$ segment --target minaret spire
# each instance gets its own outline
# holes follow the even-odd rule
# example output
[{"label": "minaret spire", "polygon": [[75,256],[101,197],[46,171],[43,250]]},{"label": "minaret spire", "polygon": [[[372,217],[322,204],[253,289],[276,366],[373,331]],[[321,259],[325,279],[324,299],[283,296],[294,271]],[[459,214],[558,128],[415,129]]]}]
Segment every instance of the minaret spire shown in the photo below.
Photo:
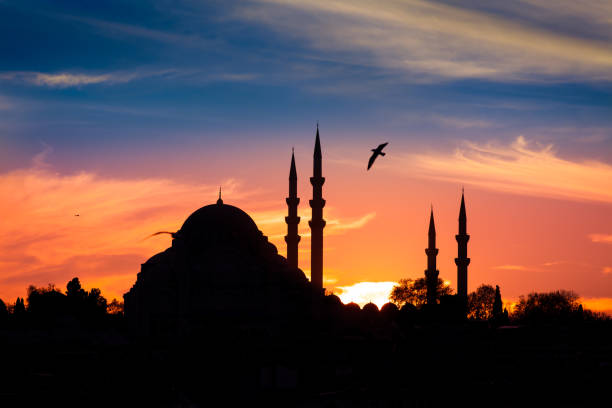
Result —
[{"label": "minaret spire", "polygon": [[217,201],[218,206],[219,205],[222,205],[223,203],[221,196],[221,185],[219,188],[219,197]]},{"label": "minaret spire", "polygon": [[322,189],[325,179],[322,175],[322,154],[319,133],[318,122],[317,125],[316,135],[313,159],[313,175],[310,179],[313,189],[313,198],[309,202],[312,209],[312,219],[308,222],[311,229],[311,281],[315,291],[323,291],[323,230],[326,224],[323,218],[323,208],[325,205],[325,201],[322,197]]},{"label": "minaret spire", "polygon": [[467,233],[467,222],[464,193],[462,188],[462,193],[459,216],[459,233],[455,236],[458,244],[458,257],[454,259],[457,266],[457,294],[467,299],[468,290],[467,287],[467,280],[468,266],[470,263],[470,258],[467,257],[467,245],[470,237]]},{"label": "minaret spire", "polygon": [[287,235],[284,237],[287,244],[287,260],[290,266],[297,268],[298,266],[298,244],[301,238],[298,234],[298,225],[300,221],[300,217],[297,216],[297,208],[300,200],[297,196],[297,174],[293,147],[289,176],[289,196],[285,199],[288,207],[288,215],[285,219],[287,226]]},{"label": "minaret spire", "polygon": [[431,209],[428,236],[428,247],[425,251],[428,260],[427,265],[427,269],[425,271],[427,290],[427,304],[430,305],[436,304],[437,294],[437,285],[439,273],[436,263],[436,258],[439,250],[436,247],[436,234],[433,210],[433,206]]}]

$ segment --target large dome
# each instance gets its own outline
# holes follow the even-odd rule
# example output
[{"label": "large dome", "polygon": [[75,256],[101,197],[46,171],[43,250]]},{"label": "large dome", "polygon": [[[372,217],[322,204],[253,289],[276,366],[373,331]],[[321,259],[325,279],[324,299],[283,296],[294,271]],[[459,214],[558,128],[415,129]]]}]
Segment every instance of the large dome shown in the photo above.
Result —
[{"label": "large dome", "polygon": [[208,205],[197,210],[188,217],[181,228],[178,232],[179,235],[187,237],[198,236],[202,234],[216,234],[220,233],[243,237],[258,236],[262,235],[257,226],[250,216],[240,209],[234,206],[225,204],[220,199],[216,204]]}]

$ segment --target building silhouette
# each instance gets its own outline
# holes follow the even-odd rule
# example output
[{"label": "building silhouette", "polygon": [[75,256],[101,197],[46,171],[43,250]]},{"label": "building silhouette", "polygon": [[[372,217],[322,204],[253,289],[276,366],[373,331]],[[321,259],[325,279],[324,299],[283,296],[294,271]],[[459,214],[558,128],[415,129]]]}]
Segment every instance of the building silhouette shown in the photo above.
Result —
[{"label": "building silhouette", "polygon": [[310,179],[313,189],[313,198],[309,201],[312,212],[312,219],[308,222],[311,229],[311,282],[315,291],[323,292],[323,232],[326,222],[323,218],[323,208],[325,205],[325,201],[322,196],[322,189],[325,179],[322,175],[322,156],[318,125],[317,125],[316,136],[313,159],[313,175]]},{"label": "building silhouette", "polygon": [[213,327],[225,326],[247,329],[281,330],[300,320],[308,319],[312,299],[311,285],[302,271],[290,265],[285,258],[279,255],[276,248],[259,229],[251,217],[239,208],[226,204],[220,197],[216,203],[202,207],[189,216],[180,229],[173,236],[171,247],[152,257],[142,265],[135,284],[124,296],[126,319],[132,332],[141,336],[186,336],[206,333]]},{"label": "building silhouette", "polygon": [[288,207],[288,216],[284,218],[287,225],[287,234],[285,237],[285,241],[287,245],[287,260],[290,266],[298,269],[298,245],[301,238],[298,232],[298,225],[300,221],[300,217],[298,215],[298,205],[300,201],[297,195],[297,174],[294,154],[292,150],[291,162],[289,176],[289,196],[285,199]]},{"label": "building silhouette", "polygon": [[468,267],[470,263],[470,258],[467,257],[467,245],[470,237],[467,233],[467,222],[464,196],[464,192],[462,189],[462,193],[459,217],[459,233],[455,236],[458,244],[458,257],[454,259],[457,266],[457,295],[467,299],[468,291],[467,279]]},{"label": "building silhouette", "polygon": [[[296,324],[321,317],[323,290],[323,231],[326,223],[323,217],[324,200],[322,190],[325,179],[322,174],[322,153],[319,130],[317,125],[313,158],[313,175],[310,180],[314,191],[310,204],[313,213],[309,224],[311,231],[311,278],[310,283],[298,266],[299,225],[296,162],[292,151],[289,175],[288,213],[285,219],[287,226],[287,258],[280,256],[277,249],[259,229],[251,217],[239,208],[224,203],[219,190],[218,202],[200,208],[190,215],[179,230],[173,233],[171,247],[147,260],[142,266],[135,283],[124,296],[126,321],[133,332],[143,336],[186,336],[204,333],[212,327],[220,326],[272,331],[282,331]],[[459,219],[458,256],[455,260],[458,272],[458,297],[453,297],[458,303],[467,298],[467,270],[470,260],[467,256],[467,236],[465,201],[462,193]],[[435,221],[432,207],[428,232],[427,265],[425,272],[428,306],[437,304],[438,277]]]},{"label": "building silhouette", "polygon": [[276,248],[260,230],[249,215],[237,207],[223,203],[220,190],[217,202],[200,208],[190,215],[179,230],[172,234],[172,246],[143,263],[131,290],[124,294],[125,316],[132,333],[144,337],[182,337],[207,333],[213,328],[230,327],[246,330],[264,330],[268,332],[279,332],[311,320],[320,303],[319,297],[323,295],[323,230],[325,223],[321,215],[325,202],[322,197],[322,158],[319,134],[317,127],[314,155],[313,198],[310,202],[313,214],[309,223],[312,230],[312,278],[310,283],[298,266],[298,226],[300,219],[297,214],[297,174],[294,155],[292,155],[289,179],[288,215],[285,219],[288,227],[286,238],[287,258],[280,256]]},{"label": "building silhouette", "polygon": [[425,271],[427,291],[427,304],[432,305],[436,304],[437,292],[437,286],[439,271],[437,270],[436,259],[439,250],[436,247],[436,235],[433,211],[432,207],[430,215],[430,219],[428,235],[428,248],[424,249],[427,256],[427,268]]}]

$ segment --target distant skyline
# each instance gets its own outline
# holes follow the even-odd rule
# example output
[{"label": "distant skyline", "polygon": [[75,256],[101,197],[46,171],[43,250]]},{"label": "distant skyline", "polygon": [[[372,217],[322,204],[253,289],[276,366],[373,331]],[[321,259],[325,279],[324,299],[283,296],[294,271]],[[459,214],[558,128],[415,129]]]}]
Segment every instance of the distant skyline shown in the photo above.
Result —
[{"label": "distant skyline", "polygon": [[[296,156],[300,225],[300,266],[309,274],[309,230],[313,144],[317,120],[321,129],[326,227],[324,285],[349,298],[376,299],[398,279],[424,277],[429,209],[433,203],[436,220],[439,276],[456,288],[457,219],[462,185],[466,193],[470,292],[482,283],[499,284],[506,302],[533,291],[569,289],[581,295],[587,307],[612,312],[612,45],[612,3],[605,1],[519,1],[483,4],[473,1],[345,1],[155,1],[87,3],[0,0],[0,211],[0,298],[11,303],[29,284],[62,286],[77,275],[85,287],[100,287],[107,298],[119,297],[130,287],[142,262],[171,243],[167,235],[143,239],[158,230],[177,230],[192,211],[215,201],[221,184],[224,201],[247,211],[284,256],[287,183],[292,146]],[[365,171],[372,147],[390,142],[369,172]]]}]

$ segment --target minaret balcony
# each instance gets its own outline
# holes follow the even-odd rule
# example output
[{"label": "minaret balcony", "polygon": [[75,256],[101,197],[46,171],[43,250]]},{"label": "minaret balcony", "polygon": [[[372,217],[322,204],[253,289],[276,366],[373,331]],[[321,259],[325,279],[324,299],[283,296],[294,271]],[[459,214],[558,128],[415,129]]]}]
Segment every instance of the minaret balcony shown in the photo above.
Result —
[{"label": "minaret balcony", "polygon": [[458,243],[466,243],[469,241],[470,237],[470,235],[466,234],[459,234],[455,236]]},{"label": "minaret balcony", "polygon": [[323,177],[312,177],[311,176],[310,181],[313,186],[322,186],[324,183],[325,182],[325,178]]},{"label": "minaret balcony", "polygon": [[284,237],[285,242],[289,244],[296,244],[300,242],[301,238],[301,236],[299,235],[288,235]]},{"label": "minaret balcony", "polygon": [[309,221],[309,225],[311,228],[312,229],[318,229],[318,228],[322,229],[325,227],[326,223],[326,221],[322,219],[317,219],[319,220],[311,220]]},{"label": "minaret balcony", "polygon": [[313,199],[308,201],[311,208],[322,208],[325,206],[326,202],[326,200],[322,199]]},{"label": "minaret balcony", "polygon": [[291,225],[294,224],[299,224],[299,223],[301,219],[299,216],[291,217],[292,216],[288,216],[284,218],[286,223]]},{"label": "minaret balcony", "polygon": [[468,266],[470,263],[471,259],[469,258],[455,258],[455,264],[458,266]]},{"label": "minaret balcony", "polygon": [[299,204],[300,200],[300,198],[296,197],[287,197],[286,200],[287,205],[292,206],[296,206]]}]

